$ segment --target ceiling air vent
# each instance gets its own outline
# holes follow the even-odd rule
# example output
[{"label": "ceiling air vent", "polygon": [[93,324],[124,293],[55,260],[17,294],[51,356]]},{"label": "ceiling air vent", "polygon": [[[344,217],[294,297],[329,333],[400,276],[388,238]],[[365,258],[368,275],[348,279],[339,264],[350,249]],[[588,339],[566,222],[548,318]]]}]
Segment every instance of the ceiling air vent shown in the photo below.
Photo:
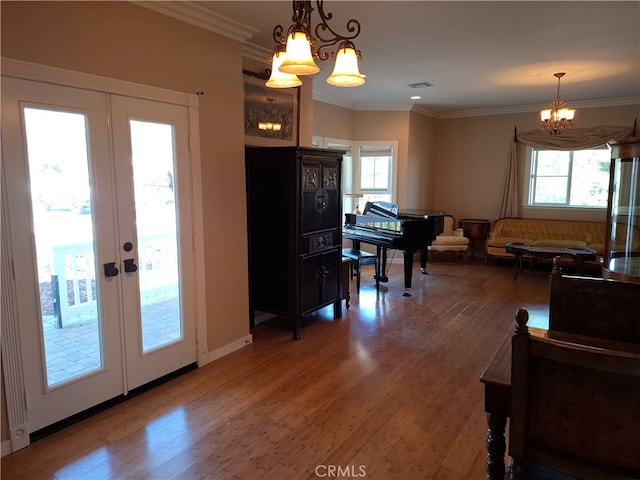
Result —
[{"label": "ceiling air vent", "polygon": [[426,82],[418,82],[420,83],[415,83],[407,85],[411,88],[419,88],[432,87],[433,85],[432,83]]}]

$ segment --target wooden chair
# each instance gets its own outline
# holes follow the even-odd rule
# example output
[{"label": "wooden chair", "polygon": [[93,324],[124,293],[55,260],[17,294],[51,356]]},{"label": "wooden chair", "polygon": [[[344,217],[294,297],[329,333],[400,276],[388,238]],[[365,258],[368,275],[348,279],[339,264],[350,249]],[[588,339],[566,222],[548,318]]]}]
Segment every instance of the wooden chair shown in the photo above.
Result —
[{"label": "wooden chair", "polygon": [[510,472],[512,480],[540,478],[533,474],[543,471],[551,474],[541,478],[574,478],[589,480],[640,478],[640,347],[636,345],[551,331],[539,336],[530,335],[526,323],[529,314],[522,308],[516,315],[517,327],[512,340],[511,415],[509,431],[509,452],[512,458]]},{"label": "wooden chair", "polygon": [[599,278],[563,275],[556,258],[550,279],[549,330],[559,331],[607,339],[616,341],[640,344],[640,284],[623,282]]}]

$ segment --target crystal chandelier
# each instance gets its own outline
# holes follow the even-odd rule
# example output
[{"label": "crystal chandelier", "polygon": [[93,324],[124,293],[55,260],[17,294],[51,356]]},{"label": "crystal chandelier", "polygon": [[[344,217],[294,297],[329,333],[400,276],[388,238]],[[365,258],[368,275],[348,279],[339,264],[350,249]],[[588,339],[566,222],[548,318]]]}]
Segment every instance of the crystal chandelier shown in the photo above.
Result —
[{"label": "crystal chandelier", "polygon": [[553,74],[558,79],[557,94],[556,98],[551,104],[552,108],[543,110],[540,113],[541,122],[542,122],[541,128],[548,130],[551,135],[560,135],[563,130],[572,126],[575,113],[575,109],[564,108],[565,102],[561,100],[559,95],[560,89],[560,80],[565,74],[564,72],[563,72]]},{"label": "crystal chandelier", "polygon": [[[272,58],[271,76],[265,85],[272,88],[288,88],[302,83],[296,75],[311,75],[320,71],[314,60],[326,61],[330,56],[335,60],[334,71],[326,81],[332,85],[344,87],[355,87],[365,83],[365,76],[359,73],[358,59],[363,58],[352,42],[360,33],[360,23],[354,19],[349,20],[346,25],[348,35],[339,35],[326,22],[334,17],[331,12],[325,14],[322,0],[316,1],[320,22],[312,29],[311,15],[314,10],[310,1],[293,0],[293,23],[286,32],[280,24],[273,29],[273,38],[277,45]],[[328,51],[337,45],[334,51]]]}]

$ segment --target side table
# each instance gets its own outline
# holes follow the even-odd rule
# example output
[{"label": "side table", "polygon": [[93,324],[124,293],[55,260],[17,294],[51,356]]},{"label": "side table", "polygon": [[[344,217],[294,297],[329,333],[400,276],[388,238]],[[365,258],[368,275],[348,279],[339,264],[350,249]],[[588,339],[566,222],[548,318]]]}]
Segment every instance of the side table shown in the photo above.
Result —
[{"label": "side table", "polygon": [[474,252],[477,248],[477,244],[482,246],[484,259],[486,259],[486,247],[485,242],[489,235],[490,227],[491,224],[489,220],[483,219],[461,219],[459,222],[459,228],[462,228],[466,237],[470,239],[470,246],[471,258],[474,258]]}]

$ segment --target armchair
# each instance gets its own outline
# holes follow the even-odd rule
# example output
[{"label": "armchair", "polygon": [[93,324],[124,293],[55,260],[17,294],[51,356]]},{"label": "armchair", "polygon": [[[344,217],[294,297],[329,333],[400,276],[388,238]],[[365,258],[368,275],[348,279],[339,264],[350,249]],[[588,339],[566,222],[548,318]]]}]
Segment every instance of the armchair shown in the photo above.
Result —
[{"label": "armchair", "polygon": [[455,220],[452,216],[448,215],[443,217],[443,230],[441,234],[437,235],[435,240],[428,247],[428,260],[431,264],[433,252],[441,253],[448,252],[452,254],[454,258],[457,256],[464,256],[465,264],[469,248],[469,238],[465,237],[460,229],[454,231],[453,227],[454,227]]}]

